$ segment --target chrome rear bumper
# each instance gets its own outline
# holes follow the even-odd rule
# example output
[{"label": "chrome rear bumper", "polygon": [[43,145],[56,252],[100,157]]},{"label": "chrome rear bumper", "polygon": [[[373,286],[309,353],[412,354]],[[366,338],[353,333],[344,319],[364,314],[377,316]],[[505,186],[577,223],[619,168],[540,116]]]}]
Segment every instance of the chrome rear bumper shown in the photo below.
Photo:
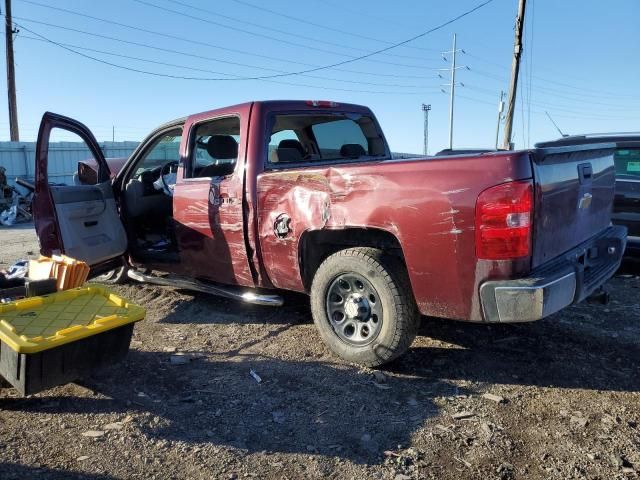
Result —
[{"label": "chrome rear bumper", "polygon": [[538,320],[555,313],[565,307],[583,300],[606,282],[620,266],[626,242],[626,227],[612,226],[578,247],[535,270],[528,277],[519,279],[487,281],[480,286],[480,295],[485,321],[507,323],[526,322]]}]

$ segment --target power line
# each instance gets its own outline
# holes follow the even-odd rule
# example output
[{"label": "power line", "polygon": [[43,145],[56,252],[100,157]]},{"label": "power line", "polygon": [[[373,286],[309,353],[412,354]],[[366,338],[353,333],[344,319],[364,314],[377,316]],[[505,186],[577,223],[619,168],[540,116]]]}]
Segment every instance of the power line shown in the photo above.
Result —
[{"label": "power line", "polygon": [[[613,120],[628,119],[637,120],[637,116],[629,116],[627,117],[618,115],[614,116],[593,115],[585,116],[583,112],[567,112],[570,113],[576,113],[576,115],[566,115],[554,113],[555,116],[563,118],[577,119],[586,120],[584,119],[593,120]],[[495,107],[495,103],[490,101],[482,100],[476,98],[458,94],[456,97],[464,99],[476,103]],[[532,114],[539,115],[545,115],[544,110],[536,110],[532,109]],[[555,107],[551,106],[551,110],[555,109]]]},{"label": "power line", "polygon": [[[229,76],[231,80],[237,75],[226,72],[222,72],[206,69],[171,63],[133,56],[97,49],[61,42],[55,42],[40,35],[40,38],[22,35],[21,38],[29,40],[33,40],[48,43],[55,43],[61,46],[113,56],[160,65],[215,74]],[[350,80],[315,76],[311,75],[300,75],[306,78],[310,78],[365,85],[390,87],[428,89],[439,90],[438,86],[410,85],[384,84],[369,82],[354,81]],[[420,92],[368,92],[370,93],[417,94]],[[298,84],[287,82],[277,82],[289,85],[295,85],[315,87],[311,85]],[[361,90],[353,90],[335,89],[338,90],[364,92]],[[328,87],[323,88],[331,90],[334,88]],[[197,57],[207,59],[207,57]]]},{"label": "power line", "polygon": [[[360,17],[364,17],[373,19],[386,25],[387,26],[390,24],[394,24],[401,27],[408,28],[419,28],[416,24],[411,25],[404,22],[400,22],[393,19],[380,17],[369,13],[363,9],[359,10],[353,8],[349,8],[349,2],[335,2],[328,0],[319,0],[320,2],[325,4],[333,8],[337,8],[343,11],[347,11],[354,13]],[[425,49],[425,50],[435,52],[439,51],[435,49]]]},{"label": "power line", "polygon": [[[540,106],[549,107],[576,108],[581,109],[580,104],[573,104],[559,103],[553,99],[553,104],[542,102],[536,102],[532,101],[531,104]],[[588,105],[595,104],[604,106],[613,111],[629,111],[629,107],[621,105],[609,104],[593,102],[587,99]],[[494,90],[478,87],[471,84],[465,84],[468,89],[484,93],[491,96],[496,95]],[[584,113],[589,113],[593,111],[593,109],[589,107],[584,107]],[[553,96],[557,98],[562,96]]]},{"label": "power line", "polygon": [[[542,82],[553,84],[567,88],[571,90],[583,92],[589,95],[603,95],[602,91],[577,87],[575,85],[561,82],[536,75],[532,75],[532,78]],[[466,53],[469,57],[494,66],[499,68],[502,70],[509,70],[506,66],[468,52]],[[612,93],[613,94],[604,94],[605,96],[609,96],[613,98],[622,98],[620,97],[639,99],[637,95]],[[502,77],[495,76],[495,78],[502,80]],[[484,74],[488,76],[490,74]]]},{"label": "power line", "polygon": [[[592,116],[593,112],[593,108],[584,107],[584,109],[579,105],[575,105],[559,103],[554,101],[550,103],[544,102],[532,101],[531,105],[544,108],[548,110],[551,109],[559,111],[564,111],[570,113],[586,115]],[[472,91],[476,91],[480,93],[484,96],[493,96],[496,94],[493,90],[476,87],[472,85],[466,84],[466,88]],[[616,112],[628,112],[629,108],[622,108],[608,107],[612,114]]]},{"label": "power line", "polygon": [[[622,109],[629,109],[628,105],[622,105],[622,104],[598,102],[591,98],[610,99],[620,99],[620,95],[608,94],[601,92],[598,94],[592,93],[586,94],[568,90],[540,86],[538,83],[532,83],[532,89],[539,94],[545,94],[552,97],[559,98],[581,101],[585,102],[585,95],[588,95],[588,103],[611,107],[618,107]],[[502,83],[505,81],[505,78],[485,72],[476,68],[473,68],[470,73],[484,77],[496,80]],[[633,99],[640,100],[640,97],[630,97]],[[493,89],[490,93],[495,96]],[[537,78],[534,74],[532,78]],[[539,81],[545,81],[544,79]]]},{"label": "power line", "polygon": [[[231,0],[236,3],[255,9],[262,11],[291,20],[302,23],[306,26],[310,25],[330,31],[354,37],[377,42],[380,43],[385,43],[388,45],[393,45],[393,43],[381,39],[343,30],[330,26],[311,21],[307,18],[302,18],[280,12],[261,6],[242,0]],[[435,51],[421,47],[407,45],[407,48],[422,50]]]},{"label": "power line", "polygon": [[[234,27],[233,27],[209,20],[203,19],[181,12],[163,7],[141,0],[132,0],[139,3],[172,13],[219,26],[244,33],[270,39],[276,41],[296,47],[300,47],[340,56],[347,57],[352,59],[357,58],[343,53],[321,49],[314,47],[301,45],[298,43],[292,42]],[[194,43],[187,38],[137,27],[127,24],[90,15],[59,7],[44,4],[30,0],[19,0],[19,1],[45,8],[115,25],[122,27],[179,40]],[[399,67],[423,69],[423,66],[402,63],[390,62],[378,59],[367,61]],[[205,44],[213,47],[231,51],[236,49],[231,49],[217,45],[204,42],[196,42],[201,44]],[[279,59],[271,57],[271,61]]]},{"label": "power line", "polygon": [[[250,25],[258,28],[288,36],[307,40],[328,45],[342,49],[347,48],[358,51],[365,52],[369,50],[352,46],[316,38],[268,26],[231,16],[193,5],[189,3],[178,0],[165,0],[171,3],[214,16],[222,18],[245,25]],[[388,55],[393,57],[410,59],[424,61],[424,56],[413,56],[394,53]],[[209,22],[208,20],[188,15],[181,12],[171,11],[174,13],[205,22]],[[158,8],[163,8],[153,3],[148,5]],[[231,27],[224,26],[226,29]],[[300,46],[298,43],[294,46]],[[147,4],[147,2],[138,2],[143,3]],[[274,40],[280,41],[279,38]],[[254,34],[252,31],[248,33]]]},{"label": "power line", "polygon": [[[117,57],[189,70],[228,76],[228,80],[242,79],[242,77],[232,74],[165,62],[158,61],[106,51],[62,43],[51,40],[33,31],[21,26],[25,30],[35,35],[40,38],[25,36],[21,38],[40,41],[49,43],[81,56],[112,66],[138,73],[143,73],[156,76],[178,79],[195,80],[207,80],[206,78],[196,77],[191,77],[153,72],[131,67],[119,65],[75,50],[76,49],[100,53]],[[424,95],[423,91],[417,92],[381,91],[356,89],[358,90],[337,87],[321,86],[270,79],[256,79],[258,80],[278,84],[334,91],[379,94],[406,95]]]},{"label": "power line", "polygon": [[[596,118],[613,120],[625,118],[637,120],[637,117],[630,116],[626,117],[617,114],[608,116],[604,115],[594,115],[592,110],[591,112],[574,110],[561,107],[555,104],[532,102],[532,105],[547,110],[557,112],[563,112],[575,115],[569,118]],[[493,102],[486,101],[471,97],[461,97],[480,103],[494,106]],[[479,89],[470,85],[466,85],[467,90],[482,92],[483,89]],[[539,114],[544,114],[544,110],[536,110],[532,109],[532,112],[535,112]],[[494,96],[495,93],[491,94],[487,93],[482,96]],[[461,95],[457,95],[458,98]]]},{"label": "power line", "polygon": [[[241,28],[229,26],[212,20],[205,19],[176,10],[160,6],[144,0],[133,0],[134,2],[164,11],[174,15],[178,15],[198,21],[235,31],[281,43],[287,45],[337,56],[351,58],[356,58],[355,56],[343,53],[316,47],[278,38],[273,36],[255,32]],[[377,59],[372,61],[378,63],[395,66],[408,66],[412,67],[416,65],[410,65],[392,62]],[[418,57],[409,57],[413,59]]]},{"label": "power line", "polygon": [[[405,40],[392,45],[355,58],[342,61],[326,65],[299,71],[268,75],[258,76],[250,76],[235,78],[232,80],[260,80],[300,75],[314,72],[329,69],[369,58],[409,43],[441,29],[465,17],[487,5],[495,0],[485,0],[485,1],[459,15],[436,26],[426,31]],[[217,77],[192,77],[169,75],[132,68],[104,61],[60,45],[28,29],[32,33],[64,49],[72,52],[91,60],[107,64],[113,67],[149,75],[171,78],[188,80],[209,81],[228,81],[233,79]]]},{"label": "power line", "polygon": [[[126,40],[119,38],[55,24],[31,19],[24,17],[13,17],[19,20],[54,28],[118,42],[166,52],[219,62],[233,65],[280,73],[284,71],[276,69],[238,62],[200,55],[188,52],[169,49],[134,41]],[[169,38],[182,40],[188,43],[209,46],[233,52],[282,62],[311,67],[315,67],[319,65],[301,62],[285,60],[277,57],[273,57],[240,50],[232,49],[201,41],[178,37],[172,35],[144,30],[141,31],[152,33]],[[333,71],[380,77],[415,79],[424,79],[424,75],[407,75],[387,74],[375,72],[369,72],[340,68],[334,68]],[[428,70],[437,70],[437,69],[423,67]],[[128,27],[137,30],[139,30],[135,27]],[[328,79],[324,77],[316,77],[319,78]],[[107,19],[102,21],[109,22]]]}]

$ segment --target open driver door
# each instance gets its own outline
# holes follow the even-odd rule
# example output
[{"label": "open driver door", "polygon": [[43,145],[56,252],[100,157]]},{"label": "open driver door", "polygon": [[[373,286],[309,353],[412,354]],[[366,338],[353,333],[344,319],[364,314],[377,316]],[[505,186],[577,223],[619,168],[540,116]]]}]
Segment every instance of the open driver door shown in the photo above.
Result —
[{"label": "open driver door", "polygon": [[[84,261],[92,268],[93,275],[122,265],[123,257],[127,250],[127,237],[116,204],[109,168],[101,149],[92,133],[85,125],[70,118],[46,111],[41,121],[36,148],[35,191],[33,206],[35,228],[39,239],[42,254],[48,256],[59,253]],[[59,137],[83,142],[96,162],[98,170],[96,183],[92,185],[69,185],[51,183],[49,176],[49,166],[52,132],[54,138]],[[65,156],[76,156],[78,160],[86,159],[87,153],[83,148],[70,151],[68,145]]]}]

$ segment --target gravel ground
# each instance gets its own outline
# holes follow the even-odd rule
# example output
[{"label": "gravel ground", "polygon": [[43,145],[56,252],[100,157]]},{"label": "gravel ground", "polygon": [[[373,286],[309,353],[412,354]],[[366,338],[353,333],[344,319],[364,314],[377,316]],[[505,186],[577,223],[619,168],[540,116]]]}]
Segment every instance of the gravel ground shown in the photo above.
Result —
[{"label": "gravel ground", "polygon": [[[115,288],[118,293],[147,308],[147,319],[136,326],[130,353],[124,362],[77,383],[62,386],[25,399],[8,388],[0,389],[0,478],[90,478],[297,479],[301,478],[374,479],[455,478],[500,479],[617,479],[638,478],[640,467],[640,320],[638,267],[633,264],[609,283],[613,299],[608,305],[582,304],[531,325],[485,326],[424,318],[421,333],[408,354],[379,372],[342,364],[325,349],[311,323],[307,298],[291,295],[281,309],[242,305],[223,299],[183,291],[129,284]],[[38,247],[32,229],[0,229],[0,268],[21,257],[37,254]],[[253,371],[263,380],[259,384],[249,373]]]}]

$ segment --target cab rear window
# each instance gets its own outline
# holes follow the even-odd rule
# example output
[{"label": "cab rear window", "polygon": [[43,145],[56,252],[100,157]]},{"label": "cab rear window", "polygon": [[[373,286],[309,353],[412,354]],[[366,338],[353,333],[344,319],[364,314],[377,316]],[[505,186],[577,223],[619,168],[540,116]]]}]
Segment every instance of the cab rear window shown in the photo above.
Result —
[{"label": "cab rear window", "polygon": [[373,118],[369,116],[359,114],[315,112],[311,113],[291,113],[274,115],[268,146],[268,163],[272,165],[277,164],[295,164],[319,162],[338,162],[364,160],[386,157],[387,151],[384,139]]},{"label": "cab rear window", "polygon": [[619,176],[625,176],[640,177],[640,149],[620,149],[616,151],[614,158],[616,173]]}]

